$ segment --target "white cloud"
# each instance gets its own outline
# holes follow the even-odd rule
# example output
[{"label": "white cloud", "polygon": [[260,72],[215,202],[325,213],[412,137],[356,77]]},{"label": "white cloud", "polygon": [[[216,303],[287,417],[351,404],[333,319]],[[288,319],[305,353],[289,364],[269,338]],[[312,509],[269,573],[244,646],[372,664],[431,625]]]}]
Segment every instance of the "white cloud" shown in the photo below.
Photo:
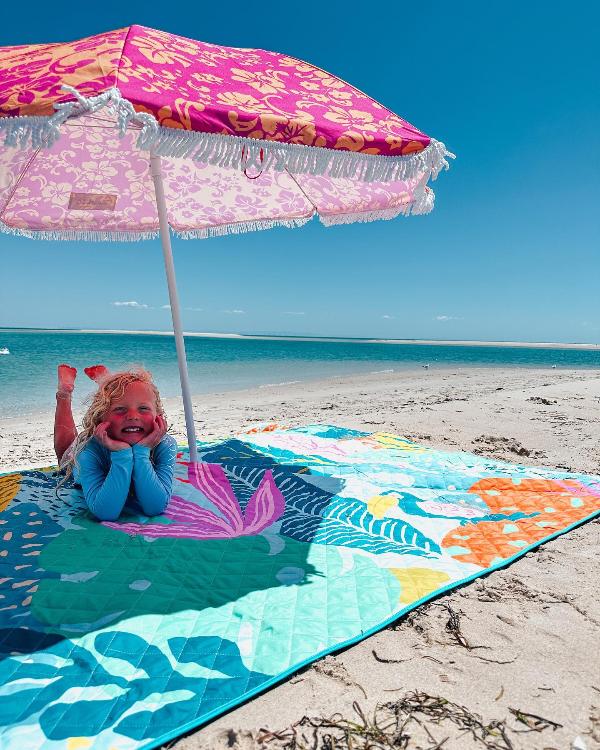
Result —
[{"label": "white cloud", "polygon": [[284,311],[283,314],[286,315],[298,316],[305,315],[305,312],[303,311]]},{"label": "white cloud", "polygon": [[140,303],[136,301],[116,301],[111,304],[119,307],[126,307],[144,309],[150,307],[146,304]]},{"label": "white cloud", "polygon": [[387,315],[389,314],[384,314],[383,316],[382,314],[382,319],[391,320],[391,319],[395,319],[395,316]]},{"label": "white cloud", "polygon": [[240,309],[232,309],[230,310],[223,310],[222,312],[226,314],[245,314],[245,311]]},{"label": "white cloud", "polygon": [[454,320],[461,320],[464,318],[460,317],[445,315],[437,315],[435,319],[439,321],[444,322]]},{"label": "white cloud", "polygon": [[170,304],[166,304],[161,306],[161,309],[170,310],[171,308]]}]

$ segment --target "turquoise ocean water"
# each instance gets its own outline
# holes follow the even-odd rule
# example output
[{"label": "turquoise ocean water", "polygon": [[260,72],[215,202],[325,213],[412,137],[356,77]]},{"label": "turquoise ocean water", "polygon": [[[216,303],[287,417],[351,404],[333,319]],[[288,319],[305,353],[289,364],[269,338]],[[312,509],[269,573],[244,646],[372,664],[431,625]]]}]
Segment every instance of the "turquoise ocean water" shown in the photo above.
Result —
[{"label": "turquoise ocean water", "polygon": [[[342,375],[417,368],[429,363],[430,369],[477,366],[493,367],[600,368],[600,351],[504,347],[369,343],[363,341],[295,340],[186,337],[186,346],[192,393],[202,393],[232,390],[255,386],[306,380]],[[83,373],[83,367],[100,362],[115,370],[135,363],[151,370],[162,395],[166,397],[179,395],[179,379],[174,338],[166,335],[78,333],[0,329],[0,350],[7,348],[11,354],[0,355],[0,416],[13,416],[53,410],[57,363],[64,362],[74,365],[80,372],[76,385],[75,406],[93,391],[93,385]]]}]

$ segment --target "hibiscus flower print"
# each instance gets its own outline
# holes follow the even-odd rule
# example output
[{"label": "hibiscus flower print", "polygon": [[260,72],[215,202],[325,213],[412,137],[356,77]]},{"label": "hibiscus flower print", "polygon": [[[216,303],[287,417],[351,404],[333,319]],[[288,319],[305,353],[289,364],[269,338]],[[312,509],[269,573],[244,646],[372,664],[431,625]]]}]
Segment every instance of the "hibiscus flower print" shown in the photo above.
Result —
[{"label": "hibiscus flower print", "polygon": [[317,78],[322,86],[329,88],[343,88],[347,85],[337,78],[326,72],[318,69],[314,69],[314,74]]},{"label": "hibiscus flower print", "polygon": [[93,182],[98,183],[110,182],[112,177],[117,176],[117,171],[110,160],[104,160],[103,161],[85,162],[82,165],[82,169],[85,170]]},{"label": "hibiscus flower print", "polygon": [[245,94],[238,92],[223,92],[218,94],[217,95],[217,102],[226,106],[236,108],[246,112],[262,111],[267,112],[271,110],[263,103],[251,95]]},{"label": "hibiscus flower print", "polygon": [[277,93],[285,89],[285,82],[279,79],[280,77],[289,75],[286,72],[273,70],[258,71],[244,70],[237,68],[232,68],[233,80],[243,82],[264,94]]},{"label": "hibiscus flower print", "polygon": [[262,202],[253,197],[246,195],[238,195],[235,200],[235,206],[251,216],[256,216],[259,212]]},{"label": "hibiscus flower print", "polygon": [[293,215],[305,212],[305,202],[304,204],[303,196],[288,190],[283,190],[279,193],[278,200],[279,208],[287,215]]},{"label": "hibiscus flower print", "polygon": [[278,132],[275,138],[286,142],[299,144],[321,146],[325,146],[325,140],[322,136],[316,137],[316,128],[313,122],[309,122],[289,121],[283,129]]},{"label": "hibiscus flower print", "polygon": [[279,58],[279,64],[282,66],[295,68],[298,72],[314,72],[314,67],[309,64],[293,58],[288,56],[284,56]]},{"label": "hibiscus flower print", "polygon": [[192,64],[190,58],[194,57],[198,51],[199,43],[182,37],[176,37],[170,34],[153,30],[148,30],[143,37],[132,38],[130,41],[146,59],[153,63],[172,65],[177,64],[184,67],[188,67]]},{"label": "hibiscus flower print", "polygon": [[211,178],[210,182],[209,187],[215,193],[221,195],[231,189],[232,185],[231,178],[227,176],[218,174]]},{"label": "hibiscus flower print", "polygon": [[221,83],[223,79],[219,76],[213,74],[205,73],[193,73],[190,77],[194,80],[203,83]]},{"label": "hibiscus flower print", "polygon": [[304,81],[300,83],[300,86],[309,91],[318,91],[322,88],[321,87],[320,85],[314,82],[310,81]]},{"label": "hibiscus flower print", "polygon": [[373,123],[373,115],[365,111],[353,109],[349,110],[338,106],[334,106],[324,113],[324,117],[331,121],[346,127],[346,129],[353,129],[376,132],[378,127]]},{"label": "hibiscus flower print", "polygon": [[50,182],[41,189],[41,196],[51,203],[64,204],[68,201],[71,191],[71,185],[68,183],[56,183]]},{"label": "hibiscus flower print", "polygon": [[340,102],[343,104],[347,104],[352,98],[352,93],[348,91],[342,90],[333,90],[329,92],[331,98]]}]

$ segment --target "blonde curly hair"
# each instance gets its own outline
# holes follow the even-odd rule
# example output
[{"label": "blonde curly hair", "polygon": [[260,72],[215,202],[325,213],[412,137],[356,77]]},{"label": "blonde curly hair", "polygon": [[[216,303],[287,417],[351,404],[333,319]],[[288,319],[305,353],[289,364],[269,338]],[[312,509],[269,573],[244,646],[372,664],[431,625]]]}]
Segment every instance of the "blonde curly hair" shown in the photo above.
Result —
[{"label": "blonde curly hair", "polygon": [[82,419],[82,428],[75,440],[65,453],[59,463],[60,469],[66,472],[57,485],[56,493],[73,474],[74,467],[78,467],[77,458],[93,437],[95,429],[103,420],[112,403],[116,400],[124,396],[126,388],[132,383],[139,382],[149,385],[155,397],[157,415],[166,418],[159,392],[153,381],[150,373],[142,368],[132,368],[127,370],[109,374],[99,382],[98,391],[93,395],[91,403]]}]

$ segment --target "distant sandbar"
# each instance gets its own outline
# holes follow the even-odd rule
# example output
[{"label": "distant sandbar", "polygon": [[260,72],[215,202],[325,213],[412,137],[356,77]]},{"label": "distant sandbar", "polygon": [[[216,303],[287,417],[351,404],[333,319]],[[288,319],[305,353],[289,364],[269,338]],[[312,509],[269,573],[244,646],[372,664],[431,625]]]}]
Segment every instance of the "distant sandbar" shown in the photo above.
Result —
[{"label": "distant sandbar", "polygon": [[[366,338],[268,335],[210,332],[187,332],[183,335],[190,337],[225,338],[267,340],[310,341],[343,342],[375,344],[449,346],[476,346],[530,348],[561,349],[600,350],[600,344],[577,342],[570,343],[562,342],[530,342],[508,341],[481,341],[414,339],[388,339]],[[127,334],[150,335],[174,335],[172,331],[141,330],[112,330],[82,329],[75,331],[64,331],[76,333]]]},{"label": "distant sandbar", "polygon": [[[184,337],[197,337],[227,339],[298,341],[329,342],[373,344],[437,346],[459,346],[528,348],[578,350],[600,351],[600,343],[570,342],[546,342],[500,341],[451,340],[417,339],[394,339],[304,336],[284,335],[251,334],[213,332],[192,332],[184,331]],[[0,330],[15,332],[52,332],[67,333],[140,335],[173,336],[173,331],[147,330],[95,329],[56,329],[34,328],[7,328]]]}]

